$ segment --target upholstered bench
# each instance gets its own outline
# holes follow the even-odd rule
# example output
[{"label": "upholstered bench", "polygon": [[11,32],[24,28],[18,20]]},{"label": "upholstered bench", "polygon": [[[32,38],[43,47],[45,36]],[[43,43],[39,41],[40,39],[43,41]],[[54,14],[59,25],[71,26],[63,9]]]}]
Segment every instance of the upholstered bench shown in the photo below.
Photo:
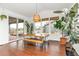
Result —
[{"label": "upholstered bench", "polygon": [[44,40],[36,39],[32,38],[30,39],[24,39],[24,41],[36,43],[40,43],[39,44],[43,43]]}]

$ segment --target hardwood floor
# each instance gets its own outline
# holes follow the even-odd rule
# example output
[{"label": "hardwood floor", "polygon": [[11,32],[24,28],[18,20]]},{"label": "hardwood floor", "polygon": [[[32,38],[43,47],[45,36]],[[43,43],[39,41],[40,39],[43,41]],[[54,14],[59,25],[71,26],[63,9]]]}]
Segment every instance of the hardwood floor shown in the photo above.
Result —
[{"label": "hardwood floor", "polygon": [[49,46],[46,45],[44,48],[36,47],[37,46],[32,46],[28,47],[30,46],[24,47],[23,42],[23,40],[19,40],[21,41],[15,42],[1,46],[0,47],[0,56],[65,56],[66,52],[65,54],[65,46],[61,46],[58,42],[51,41],[53,42],[49,42]]}]

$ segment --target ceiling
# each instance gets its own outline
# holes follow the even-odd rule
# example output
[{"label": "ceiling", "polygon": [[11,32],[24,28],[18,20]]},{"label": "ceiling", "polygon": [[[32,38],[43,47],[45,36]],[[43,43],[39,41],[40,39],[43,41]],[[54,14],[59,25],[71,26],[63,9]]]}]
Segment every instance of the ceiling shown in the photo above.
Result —
[{"label": "ceiling", "polygon": [[[6,8],[14,12],[16,12],[25,16],[30,17],[35,13],[36,7],[36,3],[0,3],[0,6],[4,8]],[[37,6],[38,12],[44,11],[47,10],[61,10],[65,8],[72,8],[70,7],[74,4],[72,3],[38,3]]]}]

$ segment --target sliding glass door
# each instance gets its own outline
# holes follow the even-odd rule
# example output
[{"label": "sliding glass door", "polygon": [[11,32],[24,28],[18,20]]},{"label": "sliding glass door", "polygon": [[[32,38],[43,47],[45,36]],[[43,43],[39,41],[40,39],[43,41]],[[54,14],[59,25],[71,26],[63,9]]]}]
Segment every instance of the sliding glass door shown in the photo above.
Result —
[{"label": "sliding glass door", "polygon": [[18,19],[18,24],[17,22],[18,26],[18,29],[17,34],[18,32],[18,37],[19,39],[23,37],[24,31],[24,20],[20,19]]},{"label": "sliding glass door", "polygon": [[9,41],[16,40],[17,36],[17,19],[13,17],[9,17]]},{"label": "sliding glass door", "polygon": [[24,20],[20,19],[19,19],[12,17],[9,16],[9,41],[12,41],[23,38],[24,30]]}]

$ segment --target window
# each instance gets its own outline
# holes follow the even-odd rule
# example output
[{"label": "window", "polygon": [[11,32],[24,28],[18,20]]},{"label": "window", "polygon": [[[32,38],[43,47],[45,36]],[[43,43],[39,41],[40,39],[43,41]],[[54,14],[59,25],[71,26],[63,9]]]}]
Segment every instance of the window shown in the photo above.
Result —
[{"label": "window", "polygon": [[48,33],[49,29],[49,21],[43,21],[41,22],[36,22],[35,25],[35,34]]}]

